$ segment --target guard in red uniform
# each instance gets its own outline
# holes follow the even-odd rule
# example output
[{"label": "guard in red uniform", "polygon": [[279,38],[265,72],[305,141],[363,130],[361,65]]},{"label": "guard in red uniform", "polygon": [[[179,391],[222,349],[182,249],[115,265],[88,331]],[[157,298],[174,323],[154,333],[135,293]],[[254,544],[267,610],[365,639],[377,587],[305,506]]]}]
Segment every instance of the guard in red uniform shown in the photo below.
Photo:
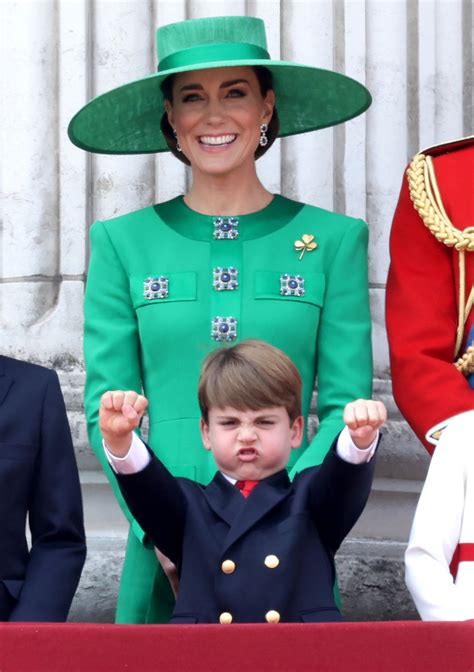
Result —
[{"label": "guard in red uniform", "polygon": [[428,451],[432,453],[450,419],[474,409],[474,389],[469,385],[474,369],[474,311],[472,307],[474,298],[474,135],[464,139],[433,147],[415,156],[405,175],[392,227],[390,244],[391,260],[387,289],[387,319],[394,397],[402,413]]}]

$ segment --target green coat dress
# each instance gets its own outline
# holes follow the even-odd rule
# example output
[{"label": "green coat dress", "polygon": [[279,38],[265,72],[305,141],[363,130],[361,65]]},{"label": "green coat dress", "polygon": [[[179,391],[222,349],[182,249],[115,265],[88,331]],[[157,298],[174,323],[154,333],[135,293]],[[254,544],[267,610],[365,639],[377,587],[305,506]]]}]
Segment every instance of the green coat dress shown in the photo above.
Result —
[{"label": "green coat dress", "polygon": [[[149,400],[149,444],[173,474],[208,483],[216,472],[210,453],[203,449],[199,433],[198,380],[201,362],[213,348],[247,338],[263,339],[284,350],[296,364],[303,378],[303,414],[308,417],[315,380],[318,388],[317,409],[320,424],[311,444],[305,439],[300,449],[292,451],[290,469],[294,472],[320,463],[343,425],[342,412],[347,401],[371,396],[372,366],[367,269],[367,228],[364,222],[277,196],[259,212],[234,218],[205,216],[189,209],[181,197],[110,220],[96,222],[91,229],[91,255],[85,302],[86,411],[91,444],[111,481],[116,496],[131,525],[119,594],[117,621],[124,623],[157,622],[164,618],[173,597],[143,533],[127,509],[104,456],[98,425],[99,398],[106,389],[143,390]],[[294,243],[305,235],[312,235],[318,247],[296,251]]]}]

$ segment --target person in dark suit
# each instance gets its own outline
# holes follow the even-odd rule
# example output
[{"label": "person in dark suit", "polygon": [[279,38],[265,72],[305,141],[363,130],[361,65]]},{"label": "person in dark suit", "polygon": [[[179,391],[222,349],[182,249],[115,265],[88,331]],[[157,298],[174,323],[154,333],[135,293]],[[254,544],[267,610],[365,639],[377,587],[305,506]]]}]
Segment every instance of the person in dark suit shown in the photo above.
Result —
[{"label": "person in dark suit", "polygon": [[[64,402],[56,372],[45,368],[0,355],[0,621],[65,621],[81,574],[86,555],[86,550],[81,493],[75,457]],[[30,548],[25,533],[27,518],[31,535]]]},{"label": "person in dark suit", "polygon": [[233,347],[215,350],[206,358],[199,383],[199,401],[202,415],[201,430],[204,447],[212,452],[219,471],[208,486],[174,476],[131,430],[137,427],[148,400],[134,392],[105,392],[100,406],[100,426],[108,456],[131,511],[153,544],[176,564],[180,582],[172,623],[291,622],[338,621],[342,618],[334,599],[334,554],[362,512],[370,491],[375,461],[371,460],[378,441],[378,430],[387,415],[381,402],[359,400],[347,405],[344,414],[346,425],[321,466],[302,470],[291,484],[286,469],[291,450],[301,445],[304,423],[301,413],[301,379],[295,366],[281,350],[260,341],[245,341]]}]

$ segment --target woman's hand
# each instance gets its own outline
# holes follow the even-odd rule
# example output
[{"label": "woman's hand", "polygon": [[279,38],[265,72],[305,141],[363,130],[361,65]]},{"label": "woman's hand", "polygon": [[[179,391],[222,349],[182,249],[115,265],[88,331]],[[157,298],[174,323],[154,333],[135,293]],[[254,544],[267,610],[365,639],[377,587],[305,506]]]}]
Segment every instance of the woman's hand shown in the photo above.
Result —
[{"label": "woman's hand", "polygon": [[157,548],[155,546],[155,553],[169,582],[175,598],[176,600],[177,596],[179,587],[179,579],[176,567],[172,561],[166,556]]},{"label": "woman's hand", "polygon": [[133,391],[108,391],[102,395],[99,412],[99,427],[107,447],[112,454],[118,457],[125,457],[130,447],[132,439],[132,432],[138,425],[148,405],[147,399]]},{"label": "woman's hand", "polygon": [[383,425],[387,417],[387,412],[383,402],[372,400],[359,399],[347,404],[344,410],[343,419],[349,430],[353,443],[360,449],[368,448],[376,438],[378,429]]}]

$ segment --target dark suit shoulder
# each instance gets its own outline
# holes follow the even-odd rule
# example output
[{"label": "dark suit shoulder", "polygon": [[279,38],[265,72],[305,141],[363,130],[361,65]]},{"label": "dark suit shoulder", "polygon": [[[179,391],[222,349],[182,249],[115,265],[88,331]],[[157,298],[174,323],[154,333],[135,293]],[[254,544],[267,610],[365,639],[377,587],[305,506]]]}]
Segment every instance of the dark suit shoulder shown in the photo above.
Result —
[{"label": "dark suit shoulder", "polygon": [[38,381],[42,380],[47,382],[53,379],[57,379],[57,375],[55,371],[44,366],[21,360],[1,355],[0,356],[0,375],[3,374],[9,375],[13,377],[20,377],[29,379],[33,378]]},{"label": "dark suit shoulder", "polygon": [[0,373],[4,373],[29,376],[43,376],[47,378],[55,377],[56,373],[54,370],[40,364],[34,364],[31,362],[26,362],[22,359],[16,359],[13,357],[8,357],[5,355],[0,355]]},{"label": "dark suit shoulder", "polygon": [[33,404],[38,411],[41,406],[41,400],[52,394],[54,399],[62,398],[61,388],[57,374],[54,370],[32,363],[0,355],[0,402],[8,398],[14,406],[18,404],[27,405]]},{"label": "dark suit shoulder", "polygon": [[205,485],[200,483],[186,477],[174,477],[180,486],[183,491],[188,492],[202,492],[211,484]]},{"label": "dark suit shoulder", "polygon": [[293,480],[293,485],[298,486],[304,483],[307,483],[313,479],[318,473],[320,469],[320,465],[316,466],[308,467],[297,473]]}]

